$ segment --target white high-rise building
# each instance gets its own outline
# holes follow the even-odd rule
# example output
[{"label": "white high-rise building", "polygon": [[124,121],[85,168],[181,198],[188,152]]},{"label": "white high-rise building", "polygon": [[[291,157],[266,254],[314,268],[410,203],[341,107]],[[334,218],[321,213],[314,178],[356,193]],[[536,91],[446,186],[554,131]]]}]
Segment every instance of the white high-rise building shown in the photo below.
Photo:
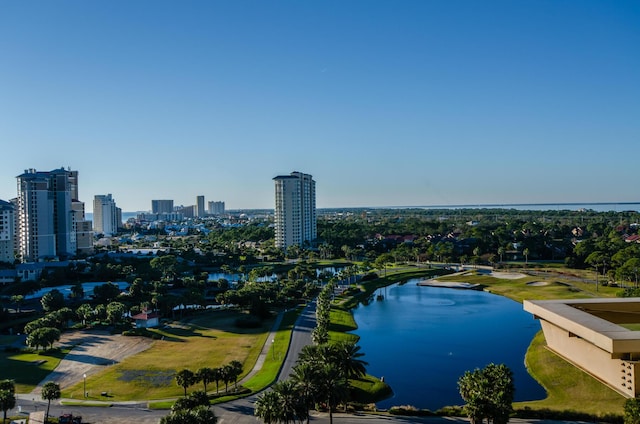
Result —
[{"label": "white high-rise building", "polygon": [[301,245],[314,241],[317,237],[315,182],[311,175],[298,172],[293,172],[289,175],[278,176],[274,178],[275,184],[275,246],[284,249],[293,245]]},{"label": "white high-rise building", "polygon": [[94,196],[93,215],[93,227],[95,232],[103,234],[108,237],[115,235],[122,224],[119,222],[121,215],[111,194]]},{"label": "white high-rise building", "polygon": [[17,208],[15,212],[17,217],[16,240],[19,255],[24,262],[37,261],[55,258],[66,258],[75,255],[77,250],[76,226],[72,209],[72,179],[77,188],[77,172],[61,169],[54,170],[50,172],[39,172],[34,169],[30,169],[17,177],[18,198],[16,202]]},{"label": "white high-rise building", "polygon": [[0,262],[14,263],[14,224],[15,220],[14,207],[10,202],[0,200]]},{"label": "white high-rise building", "polygon": [[212,215],[224,215],[225,213],[225,202],[223,201],[212,201],[208,202],[208,213]]}]

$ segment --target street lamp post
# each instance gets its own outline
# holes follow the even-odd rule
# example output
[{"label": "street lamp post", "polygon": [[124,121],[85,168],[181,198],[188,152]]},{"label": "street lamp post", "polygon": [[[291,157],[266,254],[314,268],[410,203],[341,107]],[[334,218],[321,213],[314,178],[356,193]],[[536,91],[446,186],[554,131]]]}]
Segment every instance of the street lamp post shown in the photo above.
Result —
[{"label": "street lamp post", "polygon": [[86,384],[86,378],[87,376],[85,372],[83,375],[84,384],[83,387],[84,391],[84,395],[85,399],[87,397]]}]

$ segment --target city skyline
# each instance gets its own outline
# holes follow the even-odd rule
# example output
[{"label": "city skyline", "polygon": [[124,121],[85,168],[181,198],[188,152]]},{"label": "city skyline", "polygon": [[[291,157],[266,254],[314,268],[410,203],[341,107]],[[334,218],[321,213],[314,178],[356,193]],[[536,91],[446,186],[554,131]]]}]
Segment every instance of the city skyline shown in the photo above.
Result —
[{"label": "city skyline", "polygon": [[311,174],[318,183],[317,208],[488,204],[638,202],[633,161],[640,152],[640,26],[640,6],[637,2],[565,1],[350,1],[126,2],[38,1],[0,3],[0,141],[0,200],[16,198],[16,177],[26,169],[49,171],[62,167],[77,170],[82,182],[79,195],[90,213],[94,196],[112,193],[122,211],[149,211],[152,199],[173,199],[176,204],[193,205],[198,196],[226,202],[227,209],[274,209],[273,177],[296,170]]}]

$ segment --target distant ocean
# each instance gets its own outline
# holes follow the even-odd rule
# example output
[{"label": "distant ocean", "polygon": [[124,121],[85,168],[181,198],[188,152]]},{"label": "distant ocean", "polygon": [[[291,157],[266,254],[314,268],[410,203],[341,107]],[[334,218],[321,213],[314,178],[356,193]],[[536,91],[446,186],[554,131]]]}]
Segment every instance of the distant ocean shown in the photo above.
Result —
[{"label": "distant ocean", "polygon": [[[340,210],[363,209],[459,209],[504,209],[527,210],[543,211],[548,210],[558,211],[563,210],[577,211],[586,210],[592,210],[598,212],[622,212],[631,211],[640,212],[640,202],[597,202],[595,203],[549,203],[527,204],[477,204],[455,205],[404,206],[355,207],[333,208],[317,208],[321,210]],[[122,221],[125,222],[130,218],[135,218],[139,214],[146,211],[139,211],[135,212],[122,212]],[[93,220],[93,213],[86,214],[88,220]],[[250,212],[249,208],[241,211],[244,212]],[[264,213],[265,209],[258,209]],[[228,213],[233,213],[233,210],[229,210]]]}]

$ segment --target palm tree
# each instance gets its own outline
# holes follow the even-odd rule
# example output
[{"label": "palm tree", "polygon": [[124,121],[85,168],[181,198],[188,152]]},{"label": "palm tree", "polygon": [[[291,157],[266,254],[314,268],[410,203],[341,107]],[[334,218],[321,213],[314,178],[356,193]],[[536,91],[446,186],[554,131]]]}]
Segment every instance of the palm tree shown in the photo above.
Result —
[{"label": "palm tree", "polygon": [[279,394],[271,390],[261,393],[256,399],[254,412],[255,416],[261,419],[266,424],[274,424],[280,421],[281,413]]},{"label": "palm tree", "polygon": [[528,262],[528,257],[530,252],[528,248],[526,248],[523,250],[523,254],[525,257],[525,266]]},{"label": "palm tree", "polygon": [[503,260],[503,256],[505,252],[505,248],[501,246],[502,247],[498,247],[497,252],[500,257],[500,262],[504,261]]},{"label": "palm tree", "polygon": [[295,366],[292,370],[291,380],[293,381],[296,386],[302,404],[305,408],[304,415],[306,418],[307,423],[309,423],[309,411],[316,397],[318,381],[318,374],[316,365],[311,363],[302,363]]},{"label": "palm tree", "polygon": [[231,376],[234,382],[234,386],[236,391],[237,391],[237,383],[238,377],[242,374],[243,370],[243,365],[240,361],[236,360],[234,360],[229,363],[229,368],[231,371]]},{"label": "palm tree", "polygon": [[225,393],[228,393],[228,384],[232,379],[232,374],[233,370],[229,364],[227,364],[220,368],[220,379],[224,382],[225,386]]},{"label": "palm tree", "polygon": [[184,396],[187,397],[187,388],[192,385],[193,385],[196,380],[195,374],[188,369],[183,369],[176,374],[176,383],[180,386],[184,388]]},{"label": "palm tree", "polygon": [[219,381],[223,379],[222,374],[222,369],[220,368],[213,368],[213,372],[212,381],[215,381],[216,385],[216,392],[219,392]]},{"label": "palm tree", "polygon": [[340,369],[335,365],[330,363],[326,363],[319,368],[318,389],[319,389],[318,400],[325,402],[329,412],[330,424],[333,424],[333,411],[339,403],[345,401],[347,394],[348,384]]},{"label": "palm tree", "polygon": [[295,422],[297,417],[302,414],[306,410],[303,405],[296,389],[296,386],[294,382],[288,379],[288,380],[281,381],[276,383],[272,386],[272,390],[278,395],[279,403],[280,421],[283,421],[284,423]]},{"label": "palm tree", "polygon": [[363,357],[364,353],[360,352],[361,347],[352,342],[343,341],[333,345],[333,350],[335,351],[336,359],[335,363],[337,364],[343,374],[347,378],[357,378],[366,375],[366,367],[368,363],[359,358]]},{"label": "palm tree", "polygon": [[195,377],[198,381],[202,381],[204,386],[204,391],[206,394],[207,390],[207,384],[213,381],[214,377],[214,371],[212,368],[205,367],[198,369],[196,372]]},{"label": "palm tree", "polygon": [[49,421],[48,420],[49,413],[51,400],[59,399],[61,396],[61,392],[60,387],[56,382],[49,381],[43,385],[41,395],[43,400],[47,400],[48,401],[46,413],[45,418],[45,422]]}]

